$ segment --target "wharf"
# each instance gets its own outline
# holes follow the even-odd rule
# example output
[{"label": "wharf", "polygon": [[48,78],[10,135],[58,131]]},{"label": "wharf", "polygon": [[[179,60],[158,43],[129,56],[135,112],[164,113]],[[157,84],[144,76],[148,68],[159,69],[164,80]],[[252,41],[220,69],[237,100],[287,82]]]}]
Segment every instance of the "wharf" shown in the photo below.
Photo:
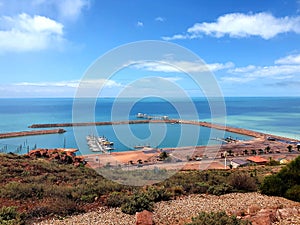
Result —
[{"label": "wharf", "polygon": [[4,133],[0,133],[0,139],[9,138],[18,137],[27,136],[38,135],[53,134],[57,134],[67,132],[63,129],[52,129],[50,130],[40,130],[28,131],[12,132]]},{"label": "wharf", "polygon": [[181,120],[175,119],[161,120],[157,120],[148,119],[144,120],[138,120],[116,121],[94,122],[71,123],[67,123],[45,124],[34,124],[28,127],[31,128],[41,128],[62,127],[85,126],[96,126],[111,125],[134,124],[156,123],[160,123],[183,124],[188,124],[206,127],[221,130],[249,136],[257,138],[267,139],[268,138],[273,138],[277,140],[292,142],[298,142],[299,140],[283,137],[278,136],[270,134],[267,134],[255,131],[242,128],[232,127],[224,125],[216,124],[203,121]]}]

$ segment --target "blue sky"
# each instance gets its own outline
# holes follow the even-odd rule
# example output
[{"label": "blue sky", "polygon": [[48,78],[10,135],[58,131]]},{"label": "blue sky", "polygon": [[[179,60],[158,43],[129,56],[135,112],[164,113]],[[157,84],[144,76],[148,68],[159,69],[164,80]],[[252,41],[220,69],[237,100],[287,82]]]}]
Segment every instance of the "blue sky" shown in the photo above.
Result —
[{"label": "blue sky", "polygon": [[[197,54],[214,74],[224,96],[300,96],[300,0],[272,0],[258,1],[248,0],[238,1],[234,0],[222,1],[217,0],[203,1],[199,0],[177,1],[116,0],[112,1],[92,0],[0,0],[0,97],[73,97],[79,83],[89,66],[99,57],[118,46],[137,41],[150,40],[165,41],[183,46]],[[157,64],[142,65],[124,69],[106,84],[105,96],[114,96],[134,79],[139,79],[149,76],[161,77],[178,85],[192,95],[200,97],[201,93],[193,92],[194,85],[181,73]],[[166,57],[165,62],[176,66],[181,65],[188,70],[199,68],[197,62],[177,61]],[[149,84],[148,91],[154,88],[162,89],[164,84],[154,86]],[[145,86],[136,91],[143,92]],[[100,79],[93,82],[104,82]]]}]

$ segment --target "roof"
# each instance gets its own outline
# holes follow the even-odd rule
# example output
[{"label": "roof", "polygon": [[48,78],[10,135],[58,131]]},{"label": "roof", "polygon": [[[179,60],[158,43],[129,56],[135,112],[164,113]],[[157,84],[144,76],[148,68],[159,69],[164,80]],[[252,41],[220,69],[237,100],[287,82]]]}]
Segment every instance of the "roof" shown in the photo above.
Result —
[{"label": "roof", "polygon": [[249,162],[246,161],[241,159],[232,159],[231,161],[237,164],[241,165],[245,165],[249,163]]},{"label": "roof", "polygon": [[259,163],[265,163],[269,161],[259,156],[252,156],[248,158],[247,159],[247,160],[252,162]]}]

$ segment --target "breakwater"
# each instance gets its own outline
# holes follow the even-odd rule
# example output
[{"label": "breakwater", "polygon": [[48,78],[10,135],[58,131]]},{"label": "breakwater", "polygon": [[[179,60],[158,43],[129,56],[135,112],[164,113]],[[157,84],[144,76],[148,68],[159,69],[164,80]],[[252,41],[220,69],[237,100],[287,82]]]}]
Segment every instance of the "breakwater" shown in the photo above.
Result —
[{"label": "breakwater", "polygon": [[[64,127],[83,126],[95,126],[112,125],[131,124],[137,124],[148,123],[151,121],[149,120],[130,120],[126,121],[115,121],[97,122],[88,122],[70,123],[62,123],[44,124],[34,124],[28,127],[31,128],[43,128],[60,127]],[[160,122],[162,122],[161,120]]]},{"label": "breakwater", "polygon": [[26,136],[38,135],[53,134],[57,134],[67,132],[63,129],[52,129],[50,130],[40,130],[28,131],[12,132],[4,133],[0,133],[0,139],[7,138],[19,137]]},{"label": "breakwater", "polygon": [[277,135],[267,134],[247,129],[227,126],[218,124],[214,124],[209,122],[202,121],[182,120],[175,119],[161,120],[151,120],[148,119],[144,120],[136,120],[118,121],[114,121],[92,122],[69,123],[40,124],[34,124],[28,127],[31,128],[41,128],[62,127],[85,126],[95,126],[112,125],[133,124],[156,123],[168,123],[175,124],[179,123],[184,124],[188,124],[206,127],[221,130],[249,136],[257,138],[274,138],[278,140],[294,141],[298,141],[299,140],[284,137],[276,136]]}]

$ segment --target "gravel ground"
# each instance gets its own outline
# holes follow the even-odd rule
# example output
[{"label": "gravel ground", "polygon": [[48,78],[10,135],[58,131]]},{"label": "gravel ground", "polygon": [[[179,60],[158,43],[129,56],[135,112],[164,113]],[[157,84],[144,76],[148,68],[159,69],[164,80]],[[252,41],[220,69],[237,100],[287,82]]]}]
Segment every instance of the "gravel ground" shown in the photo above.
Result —
[{"label": "gravel ground", "polygon": [[[300,204],[283,198],[265,196],[258,193],[247,193],[243,194],[239,193],[234,193],[221,196],[205,195],[195,195],[185,196],[178,199],[166,202],[160,202],[155,205],[154,220],[156,225],[181,225],[190,220],[190,218],[202,211],[210,212],[211,211],[222,211],[224,210],[228,213],[238,215],[243,212],[246,214],[251,214],[253,210],[256,211],[267,208],[291,208],[295,207],[300,211]],[[111,209],[103,207],[96,211],[70,217],[63,220],[48,220],[36,224],[41,225],[48,225],[52,224],[63,225],[79,224],[90,225],[134,225],[135,223],[135,216],[133,216],[122,213],[120,209]],[[300,224],[300,215],[299,215],[274,224]]]}]

